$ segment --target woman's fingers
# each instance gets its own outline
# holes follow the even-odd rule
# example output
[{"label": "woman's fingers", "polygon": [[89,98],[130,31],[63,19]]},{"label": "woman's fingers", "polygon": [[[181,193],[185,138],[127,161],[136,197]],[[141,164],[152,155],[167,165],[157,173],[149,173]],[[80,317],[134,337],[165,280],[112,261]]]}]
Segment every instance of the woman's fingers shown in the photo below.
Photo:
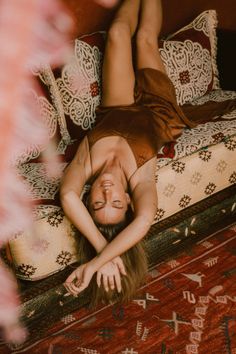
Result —
[{"label": "woman's fingers", "polygon": [[108,279],[108,283],[110,287],[111,290],[114,290],[115,286],[113,275],[111,276],[109,276]]},{"label": "woman's fingers", "polygon": [[106,292],[110,291],[109,290],[108,283],[108,277],[105,275],[103,275],[103,285]]},{"label": "woman's fingers", "polygon": [[97,279],[96,277],[98,287],[100,288],[101,284],[101,278],[102,276],[101,272],[98,271],[97,274]]},{"label": "woman's fingers", "polygon": [[73,290],[72,286],[71,288],[71,283],[66,283],[68,284],[64,283],[64,286],[69,293],[74,296],[77,296],[77,292]]},{"label": "woman's fingers", "polygon": [[67,276],[69,277],[67,278],[65,283],[70,283],[76,279],[76,274],[74,270],[70,275],[71,276]]},{"label": "woman's fingers", "polygon": [[118,271],[116,275],[115,273],[115,281],[117,290],[120,294],[122,288],[121,285],[121,278],[119,273]]},{"label": "woman's fingers", "polygon": [[117,265],[119,270],[121,274],[126,275],[127,275],[124,264],[121,258],[119,256],[118,259],[116,261],[116,265]]}]

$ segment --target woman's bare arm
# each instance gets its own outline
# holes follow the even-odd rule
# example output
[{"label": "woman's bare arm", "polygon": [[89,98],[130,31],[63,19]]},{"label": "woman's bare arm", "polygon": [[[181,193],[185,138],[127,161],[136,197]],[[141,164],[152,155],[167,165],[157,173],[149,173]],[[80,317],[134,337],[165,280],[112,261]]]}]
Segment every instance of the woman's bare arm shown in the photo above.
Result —
[{"label": "woman's bare arm", "polygon": [[67,280],[67,287],[72,294],[76,295],[85,289],[88,285],[94,273],[98,271],[104,264],[108,264],[109,261],[122,254],[130,248],[132,247],[144,237],[148,231],[152,223],[155,216],[157,205],[157,195],[154,175],[152,179],[145,182],[137,184],[133,194],[135,195],[134,202],[136,210],[135,219],[119,234],[107,245],[99,255],[87,263],[77,268]]},{"label": "woman's bare arm", "polygon": [[97,252],[100,252],[106,246],[107,242],[94,223],[87,209],[84,205],[80,198],[81,193],[85,183],[89,178],[91,174],[90,158],[89,154],[87,138],[85,138],[80,145],[75,157],[66,170],[61,181],[60,194],[61,203],[65,214],[73,224],[89,241],[93,245]]},{"label": "woman's bare arm", "polygon": [[155,173],[156,159],[153,159],[147,163],[147,168],[142,169],[138,175],[139,176],[134,176],[132,185],[133,189],[133,197],[135,212],[135,219],[109,243],[98,256],[92,259],[92,260],[76,270],[72,277],[67,280],[71,284],[75,281],[76,285],[69,285],[73,288],[74,294],[77,294],[85,289],[88,285],[94,273],[105,264],[116,257],[122,254],[130,248],[132,247],[144,237],[148,231],[154,219],[157,207],[157,195],[155,179]]},{"label": "woman's bare arm", "polygon": [[134,207],[136,211],[134,220],[111,241],[104,249],[101,254],[92,260],[91,263],[95,270],[99,269],[103,264],[120,255],[132,247],[142,239],[146,234],[150,228],[155,216],[157,207],[157,197],[156,186],[155,181],[147,181],[136,186],[134,202]]}]

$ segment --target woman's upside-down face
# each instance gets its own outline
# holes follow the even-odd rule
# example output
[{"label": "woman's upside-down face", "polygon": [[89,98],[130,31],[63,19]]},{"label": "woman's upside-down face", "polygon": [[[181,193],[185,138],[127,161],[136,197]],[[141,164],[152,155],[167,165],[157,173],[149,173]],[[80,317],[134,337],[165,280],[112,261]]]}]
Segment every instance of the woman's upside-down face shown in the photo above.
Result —
[{"label": "woman's upside-down face", "polygon": [[126,192],[121,182],[113,175],[109,173],[104,173],[99,176],[95,181],[92,186],[90,191],[89,202],[89,210],[94,220],[95,221],[101,224],[116,224],[124,220],[127,209],[130,202],[129,196]]}]

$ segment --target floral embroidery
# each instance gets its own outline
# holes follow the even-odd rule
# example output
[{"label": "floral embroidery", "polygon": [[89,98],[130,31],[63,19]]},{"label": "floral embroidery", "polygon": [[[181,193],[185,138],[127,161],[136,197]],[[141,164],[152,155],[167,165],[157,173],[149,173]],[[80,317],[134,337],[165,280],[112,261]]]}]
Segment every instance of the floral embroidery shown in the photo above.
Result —
[{"label": "floral embroidery", "polygon": [[172,163],[172,168],[175,172],[180,173],[182,174],[185,169],[185,163],[180,161],[176,161]]},{"label": "floral embroidery", "polygon": [[182,85],[190,83],[190,74],[188,70],[186,70],[179,73],[179,79]]},{"label": "floral embroidery", "polygon": [[199,152],[199,156],[203,161],[207,162],[211,159],[212,153],[212,152],[207,150],[203,150]]},{"label": "floral embroidery", "polygon": [[216,185],[215,184],[210,182],[205,189],[205,194],[210,195],[215,191],[216,187]]},{"label": "floral embroidery", "polygon": [[217,164],[216,168],[217,172],[222,173],[224,172],[227,166],[227,163],[223,160],[219,160],[221,161]]},{"label": "floral embroidery", "polygon": [[[197,98],[190,102],[190,104],[195,105],[201,105],[208,102],[208,101],[221,102],[225,101],[226,100],[235,99],[236,97],[236,92],[234,91],[228,91],[219,89],[217,90],[213,90],[211,91],[207,94],[199,98]],[[234,115],[235,117],[235,113],[234,111]]]},{"label": "floral embroidery", "polygon": [[192,176],[190,181],[193,185],[197,185],[200,181],[202,179],[202,175],[198,172],[195,172]]},{"label": "floral embroidery", "polygon": [[100,89],[101,55],[99,49],[95,46],[93,47],[83,41],[76,39],[75,42],[75,54],[69,63],[64,66],[61,77],[62,78],[56,79],[56,81],[65,114],[69,115],[74,124],[78,125],[84,130],[91,129],[93,124],[95,121],[95,110],[100,102]]},{"label": "floral embroidery", "polygon": [[[28,163],[18,166],[18,170],[20,174],[25,180],[29,189],[30,195],[33,200],[48,199],[54,199],[56,194],[59,189],[60,180],[60,176],[53,178],[48,178],[46,171],[46,163]],[[61,175],[67,163],[60,163],[60,161],[57,165],[58,170]]]},{"label": "floral embroidery", "polygon": [[225,137],[223,133],[222,132],[218,132],[220,133],[217,133],[213,135],[212,136],[212,137],[214,141],[214,143],[216,143],[221,142],[224,138]]},{"label": "floral embroidery", "polygon": [[191,202],[191,197],[187,195],[185,195],[180,199],[179,204],[179,205],[181,208],[185,208],[188,204],[189,206],[190,200]]},{"label": "floral embroidery", "polygon": [[182,42],[173,40],[169,41],[168,40],[163,42],[163,48],[160,49],[160,53],[168,74],[175,87],[178,104],[183,104],[197,97],[204,95],[213,79],[211,55],[210,51],[202,47],[200,43],[189,40],[186,40]]},{"label": "floral embroidery", "polygon": [[236,148],[236,140],[235,140],[231,138],[227,139],[224,143],[227,149],[231,151],[234,151]]},{"label": "floral embroidery", "polygon": [[168,184],[165,188],[163,192],[163,194],[167,197],[171,197],[173,194],[176,188],[173,184]]},{"label": "floral embroidery", "polygon": [[97,81],[95,82],[90,84],[90,88],[91,96],[94,97],[99,95],[99,86]]},{"label": "floral embroidery", "polygon": [[20,265],[17,268],[18,272],[21,274],[27,276],[25,277],[29,277],[31,276],[36,272],[37,268],[32,266],[33,265],[25,264],[24,263]]},{"label": "floral embroidery", "polygon": [[165,211],[163,209],[159,208],[158,207],[157,212],[155,216],[154,221],[156,222],[163,218],[163,217],[165,213]]},{"label": "floral embroidery", "polygon": [[64,212],[63,214],[62,210],[59,210],[55,212],[54,213],[49,215],[47,219],[49,224],[54,227],[58,227],[62,222],[64,217]]},{"label": "floral embroidery", "polygon": [[70,252],[66,251],[61,251],[61,253],[57,256],[56,261],[59,264],[63,266],[66,266],[70,262],[72,258],[72,254]]}]

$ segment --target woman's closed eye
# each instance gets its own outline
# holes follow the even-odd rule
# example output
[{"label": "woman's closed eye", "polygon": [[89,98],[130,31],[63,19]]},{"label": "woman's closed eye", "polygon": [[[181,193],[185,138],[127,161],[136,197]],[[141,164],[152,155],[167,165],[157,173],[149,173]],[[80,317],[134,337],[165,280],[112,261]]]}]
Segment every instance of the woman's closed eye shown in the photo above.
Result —
[{"label": "woman's closed eye", "polygon": [[93,210],[98,210],[104,207],[105,206],[105,202],[101,201],[96,201],[98,202],[95,202],[93,206]]},{"label": "woman's closed eye", "polygon": [[123,205],[121,201],[119,200],[113,200],[112,205],[113,206],[116,208],[122,209],[123,207]]},{"label": "woman's closed eye", "polygon": [[[98,201],[93,204],[93,210],[95,211],[101,209],[105,207],[106,203],[105,201]],[[123,209],[123,205],[121,201],[119,200],[113,200],[112,202],[112,206],[115,208],[119,209]]]}]

